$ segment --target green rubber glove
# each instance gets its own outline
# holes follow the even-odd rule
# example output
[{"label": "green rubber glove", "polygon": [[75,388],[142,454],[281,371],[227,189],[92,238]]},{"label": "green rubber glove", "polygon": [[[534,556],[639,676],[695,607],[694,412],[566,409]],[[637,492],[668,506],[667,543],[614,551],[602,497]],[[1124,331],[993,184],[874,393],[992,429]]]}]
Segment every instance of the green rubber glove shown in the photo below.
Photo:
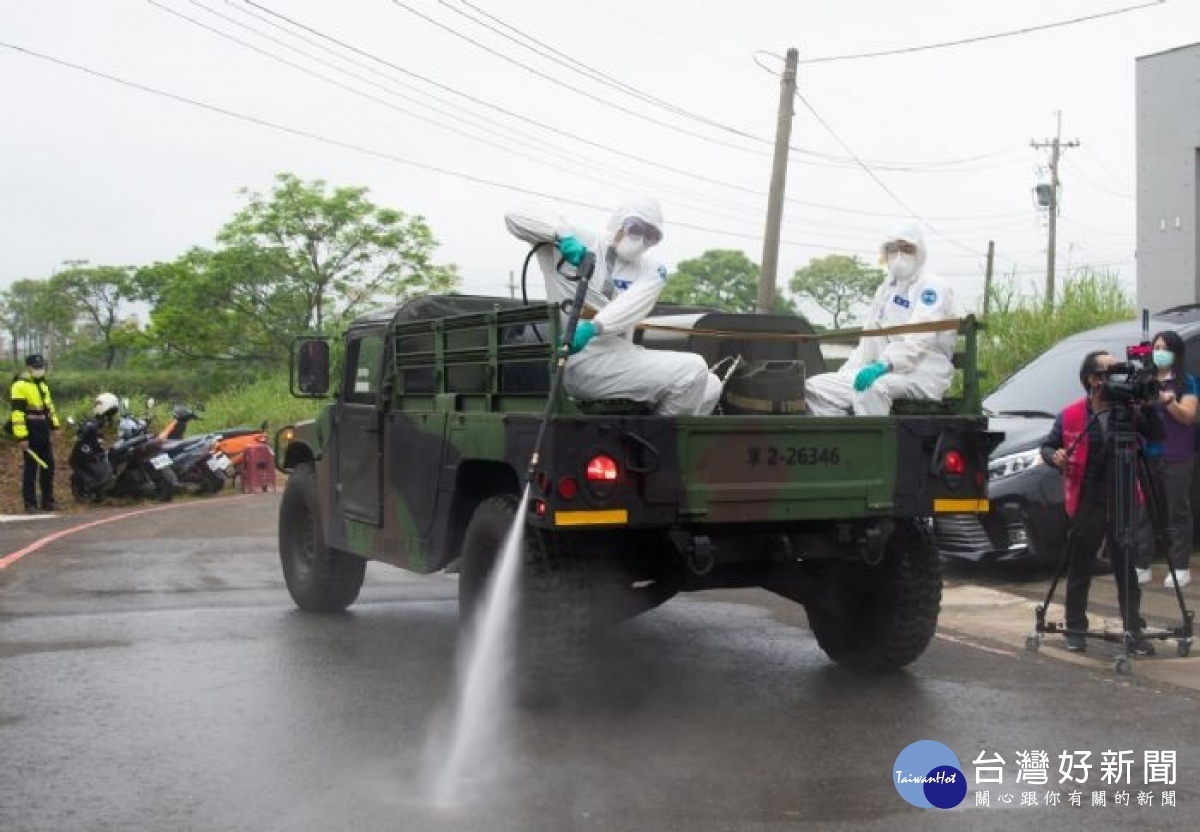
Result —
[{"label": "green rubber glove", "polygon": [[583,350],[593,337],[597,334],[595,325],[590,321],[580,321],[577,325],[569,351],[571,355]]},{"label": "green rubber glove", "polygon": [[861,368],[856,375],[854,381],[854,389],[859,392],[863,392],[872,386],[877,379],[889,371],[889,366],[883,362],[874,362]]},{"label": "green rubber glove", "polygon": [[575,237],[569,235],[556,240],[556,246],[566,262],[573,266],[578,266],[582,261],[587,251],[586,247]]}]

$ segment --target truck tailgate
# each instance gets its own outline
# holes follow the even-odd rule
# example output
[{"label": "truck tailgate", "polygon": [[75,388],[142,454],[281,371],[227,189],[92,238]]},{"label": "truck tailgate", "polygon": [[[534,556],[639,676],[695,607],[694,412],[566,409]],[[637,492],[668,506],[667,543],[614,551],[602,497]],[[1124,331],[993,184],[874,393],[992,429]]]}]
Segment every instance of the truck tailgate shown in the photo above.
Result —
[{"label": "truck tailgate", "polygon": [[725,417],[721,419],[679,420],[681,471],[685,472],[679,512],[686,517],[707,522],[742,522],[849,517],[886,513],[892,506],[897,451],[894,419],[831,419],[763,417]]}]

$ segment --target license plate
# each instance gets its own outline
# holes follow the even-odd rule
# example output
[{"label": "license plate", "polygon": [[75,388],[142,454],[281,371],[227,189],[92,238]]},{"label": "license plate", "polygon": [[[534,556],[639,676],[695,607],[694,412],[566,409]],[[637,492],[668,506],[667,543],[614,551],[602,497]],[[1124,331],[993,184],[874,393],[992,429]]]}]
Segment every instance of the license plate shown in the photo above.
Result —
[{"label": "license plate", "polygon": [[165,453],[162,453],[150,459],[150,462],[156,470],[161,470],[170,467],[172,463],[169,455]]},{"label": "license plate", "polygon": [[225,473],[231,467],[231,462],[228,456],[223,453],[218,453],[209,457],[206,461],[207,466],[215,473]]}]

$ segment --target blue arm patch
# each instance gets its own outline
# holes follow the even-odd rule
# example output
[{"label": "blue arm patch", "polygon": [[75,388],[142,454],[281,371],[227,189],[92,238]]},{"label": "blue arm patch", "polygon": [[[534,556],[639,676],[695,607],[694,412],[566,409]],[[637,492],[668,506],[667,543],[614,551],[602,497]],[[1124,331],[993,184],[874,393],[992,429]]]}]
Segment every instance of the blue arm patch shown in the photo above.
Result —
[{"label": "blue arm patch", "polygon": [[660,280],[666,281],[668,273],[666,267],[660,264],[657,268],[657,274]]},{"label": "blue arm patch", "polygon": [[920,297],[922,303],[927,306],[935,306],[939,298],[937,291],[931,288],[927,288],[922,293]]}]

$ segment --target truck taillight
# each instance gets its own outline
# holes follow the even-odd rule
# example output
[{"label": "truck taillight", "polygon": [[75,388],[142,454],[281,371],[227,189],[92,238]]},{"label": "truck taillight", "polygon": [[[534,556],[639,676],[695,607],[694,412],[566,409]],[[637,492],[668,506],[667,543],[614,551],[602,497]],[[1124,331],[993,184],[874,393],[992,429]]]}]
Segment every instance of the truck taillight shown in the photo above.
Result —
[{"label": "truck taillight", "polygon": [[948,475],[960,476],[966,472],[966,461],[962,454],[956,450],[951,450],[944,455],[942,464],[943,472]]},{"label": "truck taillight", "polygon": [[609,456],[601,454],[592,458],[586,465],[586,479],[590,482],[613,482],[617,480],[618,474],[618,468],[616,462]]},{"label": "truck taillight", "polygon": [[565,476],[560,478],[557,484],[557,491],[560,497],[565,500],[571,500],[578,494],[579,488],[578,482],[573,477]]}]

